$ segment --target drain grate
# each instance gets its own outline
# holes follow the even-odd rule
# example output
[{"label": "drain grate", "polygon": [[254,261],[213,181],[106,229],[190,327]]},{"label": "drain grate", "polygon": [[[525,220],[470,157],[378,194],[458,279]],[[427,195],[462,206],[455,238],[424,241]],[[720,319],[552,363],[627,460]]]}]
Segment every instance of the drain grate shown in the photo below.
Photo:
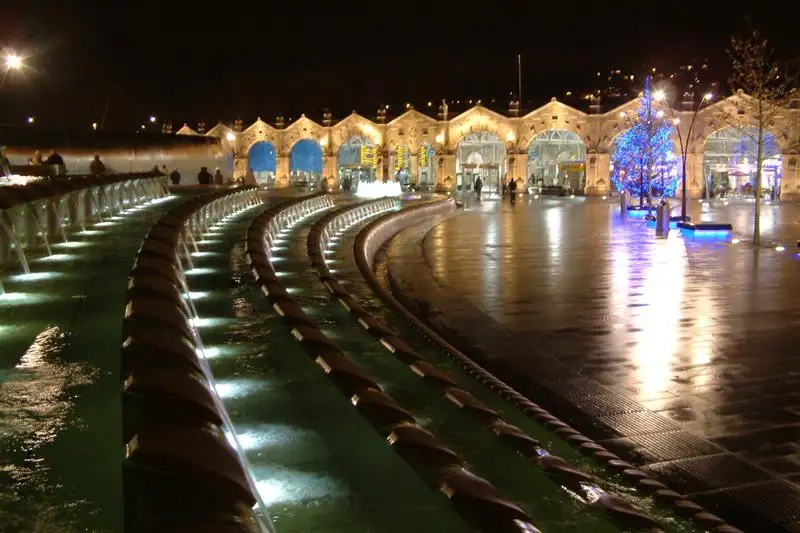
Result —
[{"label": "drain grate", "polygon": [[660,462],[722,453],[724,450],[686,431],[669,431],[671,432],[645,434],[632,436],[630,440],[645,450],[645,455],[651,457],[653,462]]},{"label": "drain grate", "polygon": [[[701,492],[708,489],[719,489],[755,483],[767,480],[771,477],[768,473],[738,458],[726,453],[716,455],[688,458],[648,465],[646,469],[671,476],[679,472],[685,475],[691,487],[686,487],[688,492]],[[697,483],[690,482],[697,479]]]},{"label": "drain grate", "polygon": [[[734,513],[736,509],[758,514],[781,527],[781,531],[792,533],[800,533],[800,488],[788,482],[777,480],[773,480],[732,488],[699,493],[691,495],[691,499],[702,505],[709,506],[722,501]],[[770,527],[768,531],[776,531],[777,527]]]},{"label": "drain grate", "polygon": [[679,426],[658,415],[648,411],[641,411],[597,417],[600,422],[622,436],[630,436],[648,433],[659,433],[680,430]]}]

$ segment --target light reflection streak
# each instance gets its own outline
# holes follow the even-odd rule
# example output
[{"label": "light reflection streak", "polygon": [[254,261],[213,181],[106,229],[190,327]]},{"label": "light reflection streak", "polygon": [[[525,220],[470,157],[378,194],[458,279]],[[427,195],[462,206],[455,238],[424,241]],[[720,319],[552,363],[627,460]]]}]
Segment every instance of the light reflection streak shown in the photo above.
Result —
[{"label": "light reflection streak", "polygon": [[484,305],[491,305],[492,301],[498,298],[500,286],[500,273],[498,269],[498,263],[496,256],[500,239],[497,215],[492,214],[485,219],[487,222],[484,234],[484,252],[482,256],[481,279],[483,286],[481,293],[484,299]]},{"label": "light reflection streak", "polygon": [[307,501],[332,500],[346,500],[349,496],[347,486],[332,477],[305,472],[277,466],[270,467],[253,467],[258,492],[265,505],[271,505],[290,502],[296,504]]},{"label": "light reflection streak", "polygon": [[563,210],[564,209],[552,207],[546,210],[545,219],[545,227],[549,245],[549,253],[551,258],[555,258],[559,257],[562,243],[562,232]]},{"label": "light reflection streak", "polygon": [[645,305],[636,308],[639,312],[631,316],[631,322],[636,331],[632,336],[636,341],[633,356],[637,367],[642,393],[655,393],[665,391],[670,384],[672,368],[679,334],[685,270],[685,248],[682,240],[674,236],[664,240],[654,241],[651,263],[645,267],[642,291]]},{"label": "light reflection streak", "polygon": [[57,327],[51,327],[39,333],[15,368],[9,370],[0,388],[0,418],[3,430],[0,434],[0,446],[24,452],[26,460],[22,463],[4,465],[1,470],[12,478],[16,491],[27,493],[34,490],[51,491],[55,486],[55,480],[49,478],[49,468],[37,450],[52,442],[67,428],[79,430],[82,423],[71,418],[77,394],[68,392],[76,387],[84,387],[96,382],[100,370],[85,363],[63,362],[59,357],[68,346],[69,338],[66,332]]}]

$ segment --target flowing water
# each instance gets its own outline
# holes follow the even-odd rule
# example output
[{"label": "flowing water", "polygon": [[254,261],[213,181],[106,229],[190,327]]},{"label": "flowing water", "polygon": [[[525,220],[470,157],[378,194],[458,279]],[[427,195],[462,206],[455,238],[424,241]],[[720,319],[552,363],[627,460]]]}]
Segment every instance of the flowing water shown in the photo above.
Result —
[{"label": "flowing water", "polygon": [[120,343],[127,279],[137,248],[149,229],[177,201],[170,199],[127,212],[70,237],[70,242],[53,244],[54,255],[31,260],[31,274],[10,276],[5,283],[6,295],[0,295],[0,532],[114,532],[122,530],[121,449],[121,410],[119,385]]}]

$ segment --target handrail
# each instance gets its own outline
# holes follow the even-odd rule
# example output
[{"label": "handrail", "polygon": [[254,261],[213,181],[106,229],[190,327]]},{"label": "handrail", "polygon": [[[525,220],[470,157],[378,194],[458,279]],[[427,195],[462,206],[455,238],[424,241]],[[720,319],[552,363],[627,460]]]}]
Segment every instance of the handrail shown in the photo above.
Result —
[{"label": "handrail", "polygon": [[183,269],[192,269],[191,254],[196,244],[196,237],[215,223],[261,204],[256,187],[245,187],[198,196],[173,209],[154,226],[142,244],[130,276],[122,345],[124,474],[126,501],[126,530],[134,533],[199,525],[244,533],[275,532],[255,485],[248,462],[229,417],[216,391],[213,378],[196,325],[198,317],[189,293]]}]

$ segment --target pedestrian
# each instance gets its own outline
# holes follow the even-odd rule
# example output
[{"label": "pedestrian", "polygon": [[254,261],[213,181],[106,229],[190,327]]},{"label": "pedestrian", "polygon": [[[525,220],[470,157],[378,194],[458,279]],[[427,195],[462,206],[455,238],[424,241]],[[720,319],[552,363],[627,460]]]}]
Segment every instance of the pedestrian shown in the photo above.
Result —
[{"label": "pedestrian", "polygon": [[481,192],[483,184],[482,178],[479,176],[477,176],[474,183],[474,189],[476,192],[477,199],[479,199],[480,201],[481,196]]},{"label": "pedestrian", "polygon": [[107,169],[103,162],[100,159],[100,155],[95,155],[93,160],[90,165],[89,169],[92,176],[99,176],[105,174]]},{"label": "pedestrian", "polygon": [[213,177],[208,170],[207,167],[203,166],[198,174],[197,178],[199,185],[208,185],[212,184]]}]

